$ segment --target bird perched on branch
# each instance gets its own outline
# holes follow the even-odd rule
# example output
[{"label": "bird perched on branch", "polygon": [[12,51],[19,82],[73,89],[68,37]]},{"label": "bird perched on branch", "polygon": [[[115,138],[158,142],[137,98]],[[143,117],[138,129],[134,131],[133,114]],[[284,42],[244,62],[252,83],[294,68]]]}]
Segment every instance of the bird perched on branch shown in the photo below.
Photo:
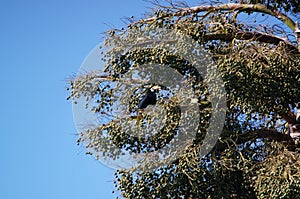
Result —
[{"label": "bird perched on branch", "polygon": [[155,105],[157,101],[157,99],[156,92],[162,88],[159,86],[154,86],[152,87],[151,88],[147,90],[146,94],[141,101],[138,106],[138,109],[144,109],[149,105]]},{"label": "bird perched on branch", "polygon": [[157,101],[157,97],[156,92],[160,90],[162,88],[159,86],[153,86],[149,88],[148,87],[145,95],[142,99],[138,105],[138,115],[134,116],[131,116],[131,118],[137,121],[137,124],[140,124],[143,117],[142,115],[144,111],[143,110],[149,105],[155,105]]}]

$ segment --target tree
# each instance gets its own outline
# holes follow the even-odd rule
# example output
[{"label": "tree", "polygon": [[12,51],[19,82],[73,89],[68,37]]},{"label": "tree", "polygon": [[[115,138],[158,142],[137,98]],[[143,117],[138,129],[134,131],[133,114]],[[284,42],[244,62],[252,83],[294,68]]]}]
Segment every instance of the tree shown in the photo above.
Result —
[{"label": "tree", "polygon": [[[300,8],[298,1],[274,0],[239,0],[228,3],[223,1],[209,2],[193,7],[180,3],[161,4],[155,0],[156,10],[150,16],[140,20],[130,20],[126,29],[108,31],[105,44],[112,47],[106,53],[103,59],[105,64],[103,71],[95,71],[80,75],[70,81],[70,98],[75,102],[83,96],[86,97],[87,106],[101,118],[98,125],[91,125],[87,130],[80,133],[78,143],[83,143],[90,154],[94,154],[96,158],[105,157],[116,159],[125,152],[140,154],[157,151],[165,147],[179,135],[178,131],[189,127],[181,127],[181,121],[195,116],[182,114],[181,101],[196,103],[198,118],[194,136],[188,138],[182,151],[176,158],[153,167],[148,164],[140,164],[148,170],[142,172],[133,168],[120,169],[116,171],[116,186],[126,198],[300,198],[300,163],[299,144],[296,135],[299,131],[300,71],[300,33],[298,25]],[[161,29],[188,36],[201,46],[203,51],[211,57],[210,63],[216,67],[222,78],[222,84],[226,91],[226,115],[220,137],[212,149],[204,156],[200,153],[204,138],[208,131],[210,120],[213,114],[212,89],[191,62],[164,49],[160,46],[149,48],[146,37],[161,37],[164,33]],[[157,65],[165,65],[177,71],[184,78],[174,79],[170,81],[186,82],[193,93],[180,98],[169,86],[160,85],[163,89],[157,93],[157,105],[162,107],[163,113],[155,112],[150,113],[144,110],[137,113],[136,108],[149,88],[159,83],[160,79],[156,82],[146,81],[150,72],[155,74]],[[150,63],[153,70],[139,71],[138,78],[129,80],[123,77],[132,69]],[[168,46],[188,48],[186,42],[179,40],[175,42],[164,39]],[[149,130],[141,136],[131,134],[141,126]],[[145,38],[138,38],[131,31],[147,31]],[[114,111],[117,106],[122,106],[126,113]],[[139,48],[128,51],[125,43]],[[127,94],[120,98],[120,92],[127,89]],[[212,72],[207,75],[213,79],[216,74]],[[156,123],[164,117],[164,125]],[[124,128],[124,124],[135,124],[128,128]],[[196,110],[188,107],[185,111]],[[133,80],[136,86],[132,89]],[[155,134],[148,133],[155,130]],[[112,148],[110,143],[117,147]],[[117,83],[122,79],[122,84]]]}]

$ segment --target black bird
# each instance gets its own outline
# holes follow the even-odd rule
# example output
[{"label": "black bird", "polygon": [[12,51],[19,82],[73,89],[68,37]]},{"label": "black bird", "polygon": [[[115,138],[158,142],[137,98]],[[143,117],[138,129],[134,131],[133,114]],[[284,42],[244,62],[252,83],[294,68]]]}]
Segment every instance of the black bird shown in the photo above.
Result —
[{"label": "black bird", "polygon": [[155,105],[157,101],[156,91],[160,89],[160,86],[155,86],[151,87],[151,88],[147,90],[146,94],[139,104],[138,107],[138,109],[143,109],[147,107],[149,105]]}]

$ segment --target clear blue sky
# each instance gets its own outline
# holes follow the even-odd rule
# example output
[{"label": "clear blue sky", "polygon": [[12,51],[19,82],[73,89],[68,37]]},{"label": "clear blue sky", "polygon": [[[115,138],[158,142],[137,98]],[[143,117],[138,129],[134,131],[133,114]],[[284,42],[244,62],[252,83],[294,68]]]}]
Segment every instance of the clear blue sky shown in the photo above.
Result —
[{"label": "clear blue sky", "polygon": [[85,154],[85,150],[76,145],[76,131],[73,120],[71,103],[65,100],[67,94],[65,90],[66,78],[75,73],[88,53],[103,39],[101,33],[110,28],[107,23],[119,28],[125,25],[120,18],[133,15],[139,17],[148,10],[149,4],[139,0],[130,0],[126,1],[118,0],[66,0],[62,1],[56,0],[39,1],[35,0],[12,0],[8,1],[0,0],[0,42],[1,74],[0,85],[1,95],[0,160],[0,197],[7,199],[103,199],[115,198],[117,195],[110,193],[113,189],[113,171]]}]

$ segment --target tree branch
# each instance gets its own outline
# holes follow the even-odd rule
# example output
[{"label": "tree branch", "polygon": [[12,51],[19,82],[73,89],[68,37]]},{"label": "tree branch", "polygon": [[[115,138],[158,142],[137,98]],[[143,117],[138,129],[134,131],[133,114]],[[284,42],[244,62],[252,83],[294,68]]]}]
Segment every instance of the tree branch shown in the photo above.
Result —
[{"label": "tree branch", "polygon": [[[265,33],[256,31],[251,32],[249,31],[237,31],[239,32],[225,33],[205,33],[201,38],[205,41],[217,40],[230,41],[234,39],[245,40],[251,40],[267,43],[278,45],[281,42],[285,44],[288,49],[292,52],[297,52],[298,54],[298,50],[296,46],[295,46],[284,38],[282,38],[278,36]],[[154,43],[159,41],[156,40],[148,40],[132,45],[135,46],[146,46]],[[168,43],[175,43],[178,41],[174,40],[165,40],[161,42]]]},{"label": "tree branch", "polygon": [[289,123],[287,124],[291,124],[291,125],[295,124],[296,117],[295,116],[291,111],[287,112],[286,114],[282,114],[283,119]]},{"label": "tree branch", "polygon": [[300,51],[300,31],[299,26],[297,21],[295,24],[294,32],[294,36],[295,35],[298,46],[298,50]]},{"label": "tree branch", "polygon": [[187,8],[182,8],[178,11],[170,14],[171,13],[165,13],[158,17],[153,17],[141,20],[136,22],[130,25],[134,25],[140,23],[146,23],[154,21],[163,18],[171,16],[182,16],[195,13],[212,10],[219,11],[223,10],[224,11],[229,10],[233,11],[248,12],[255,12],[267,14],[277,18],[278,19],[284,23],[293,31],[295,30],[295,23],[291,18],[277,10],[271,10],[269,9],[265,6],[261,4],[244,4],[228,3],[230,4],[225,4],[216,6],[212,5],[206,6],[198,6]]},{"label": "tree branch", "polygon": [[275,130],[269,129],[259,129],[252,132],[255,136],[257,138],[266,138],[274,141],[285,142],[283,141],[289,142],[293,142],[293,140],[289,135],[281,133]]},{"label": "tree branch", "polygon": [[[288,135],[286,134],[284,134],[272,129],[256,129],[258,130],[250,131],[239,135],[234,139],[234,144],[241,144],[261,138],[262,139],[268,139],[274,141],[282,142],[287,144],[289,145],[293,145],[294,143],[293,139]],[[228,148],[228,144],[225,142],[220,142],[216,144],[216,149],[220,151],[222,151]]]},{"label": "tree branch", "polygon": [[255,31],[253,32],[246,31],[248,32],[238,31],[240,32],[232,33],[209,33],[204,35],[204,40],[220,40],[229,41],[235,38],[237,39],[244,40],[248,40],[252,39],[256,41],[273,44],[277,45],[281,42],[285,44],[289,50],[293,51],[298,52],[298,50],[296,46],[295,46],[285,39],[278,36],[277,36]]}]

